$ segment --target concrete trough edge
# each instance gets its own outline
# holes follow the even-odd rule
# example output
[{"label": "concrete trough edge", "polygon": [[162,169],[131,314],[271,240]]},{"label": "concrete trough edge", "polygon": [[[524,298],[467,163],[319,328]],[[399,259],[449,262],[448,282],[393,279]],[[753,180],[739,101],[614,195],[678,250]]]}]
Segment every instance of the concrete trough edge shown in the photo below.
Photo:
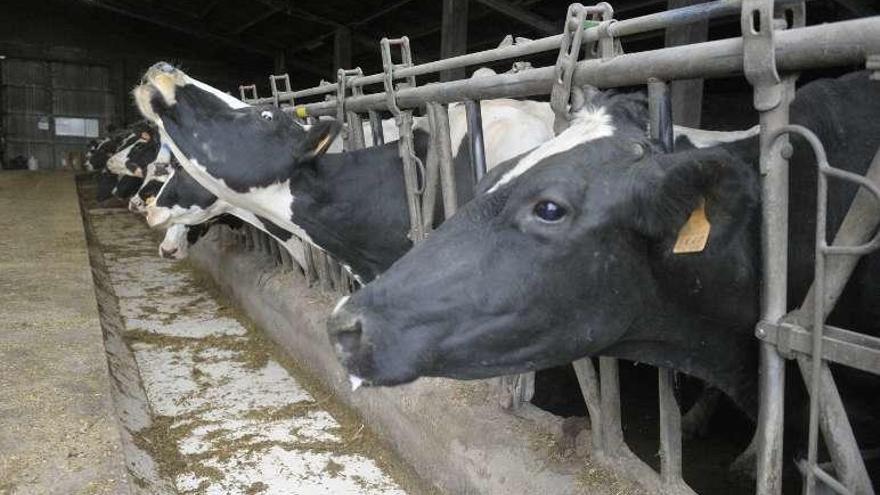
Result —
[{"label": "concrete trough edge", "polygon": [[[393,388],[363,388],[352,394],[347,376],[333,355],[325,330],[325,320],[335,301],[308,286],[299,272],[284,272],[272,264],[266,255],[224,243],[214,230],[191,249],[189,261],[202,271],[291,357],[332,390],[340,400],[357,410],[367,424],[383,438],[427,481],[447,493],[503,493],[507,495],[545,493],[563,495],[583,493],[586,487],[579,484],[578,475],[587,467],[596,472],[587,459],[576,455],[559,455],[560,450],[553,440],[562,427],[562,419],[528,405],[515,414],[503,411],[496,403],[494,381],[460,381],[440,379],[422,379],[412,384]],[[606,493],[607,487],[596,487],[595,493]]]}]

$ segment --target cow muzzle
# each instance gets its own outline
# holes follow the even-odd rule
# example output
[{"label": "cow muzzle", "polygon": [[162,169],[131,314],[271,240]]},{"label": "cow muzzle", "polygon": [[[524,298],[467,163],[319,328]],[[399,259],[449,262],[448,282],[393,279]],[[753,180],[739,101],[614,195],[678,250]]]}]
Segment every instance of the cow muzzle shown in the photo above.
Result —
[{"label": "cow muzzle", "polygon": [[[371,346],[364,335],[364,326],[363,319],[355,313],[348,311],[344,306],[336,309],[328,320],[327,325],[330,340],[338,359],[349,371],[353,376],[368,376],[372,367]],[[369,385],[369,380],[364,380],[362,384]]]},{"label": "cow muzzle", "polygon": [[133,213],[144,213],[145,204],[139,196],[135,195],[129,200],[129,204],[128,206],[129,210]]},{"label": "cow muzzle", "polygon": [[141,80],[142,84],[136,87],[132,93],[139,109],[145,117],[157,123],[159,119],[154,110],[152,100],[159,94],[167,107],[176,104],[176,92],[177,88],[185,85],[187,81],[186,74],[166,62],[158,62],[148,69]]}]

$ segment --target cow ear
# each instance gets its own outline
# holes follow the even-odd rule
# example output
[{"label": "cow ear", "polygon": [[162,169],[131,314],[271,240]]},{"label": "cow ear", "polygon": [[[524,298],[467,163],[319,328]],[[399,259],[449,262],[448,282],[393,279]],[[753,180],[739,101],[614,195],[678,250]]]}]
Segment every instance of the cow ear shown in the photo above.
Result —
[{"label": "cow ear", "polygon": [[672,244],[678,249],[684,234],[694,228],[700,231],[696,236],[705,235],[703,242],[708,238],[710,228],[713,242],[725,242],[722,238],[733,234],[748,222],[759,201],[759,190],[756,171],[739,157],[720,147],[654,155],[653,170],[647,171],[649,178],[639,182],[636,202],[637,208],[634,216],[639,230],[650,237]]},{"label": "cow ear", "polygon": [[327,151],[334,140],[342,128],[336,120],[322,120],[309,127],[303,140],[300,142],[295,151],[295,155],[298,162],[307,161],[321,155]]}]

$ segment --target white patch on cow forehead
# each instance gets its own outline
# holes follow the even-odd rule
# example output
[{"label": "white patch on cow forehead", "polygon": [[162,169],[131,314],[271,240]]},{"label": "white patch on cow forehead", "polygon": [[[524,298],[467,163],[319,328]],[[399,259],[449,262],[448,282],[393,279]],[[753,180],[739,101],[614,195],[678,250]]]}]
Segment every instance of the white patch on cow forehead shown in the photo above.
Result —
[{"label": "white patch on cow forehead", "polygon": [[540,146],[524,157],[511,169],[507,172],[489,189],[487,193],[492,193],[500,187],[526,172],[548,157],[562,153],[584,143],[613,135],[616,129],[612,123],[611,116],[601,107],[599,108],[584,108],[575,113],[570,126],[556,137]]},{"label": "white patch on cow forehead", "polygon": [[184,75],[184,79],[187,84],[191,84],[199,88],[216,96],[227,104],[230,108],[235,109],[245,108],[251,106],[232,96],[206,84],[190,77],[188,75]]},{"label": "white patch on cow forehead", "polygon": [[746,130],[734,131],[715,131],[698,129],[675,125],[674,128],[674,133],[676,137],[681,136],[687,137],[693,146],[697,148],[703,148],[715,146],[720,144],[734,142],[756,136],[760,133],[760,126],[756,125]]}]

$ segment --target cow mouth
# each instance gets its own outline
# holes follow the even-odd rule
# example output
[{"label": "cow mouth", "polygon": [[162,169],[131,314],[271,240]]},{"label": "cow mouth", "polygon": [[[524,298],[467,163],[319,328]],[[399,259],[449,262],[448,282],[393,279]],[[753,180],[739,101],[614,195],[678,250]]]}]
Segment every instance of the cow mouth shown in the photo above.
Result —
[{"label": "cow mouth", "polygon": [[141,84],[134,88],[132,93],[138,108],[144,117],[158,125],[161,124],[159,116],[154,112],[154,101],[160,98],[165,107],[176,105],[176,88],[186,85],[186,74],[166,62],[158,62],[148,69],[144,75]]}]

